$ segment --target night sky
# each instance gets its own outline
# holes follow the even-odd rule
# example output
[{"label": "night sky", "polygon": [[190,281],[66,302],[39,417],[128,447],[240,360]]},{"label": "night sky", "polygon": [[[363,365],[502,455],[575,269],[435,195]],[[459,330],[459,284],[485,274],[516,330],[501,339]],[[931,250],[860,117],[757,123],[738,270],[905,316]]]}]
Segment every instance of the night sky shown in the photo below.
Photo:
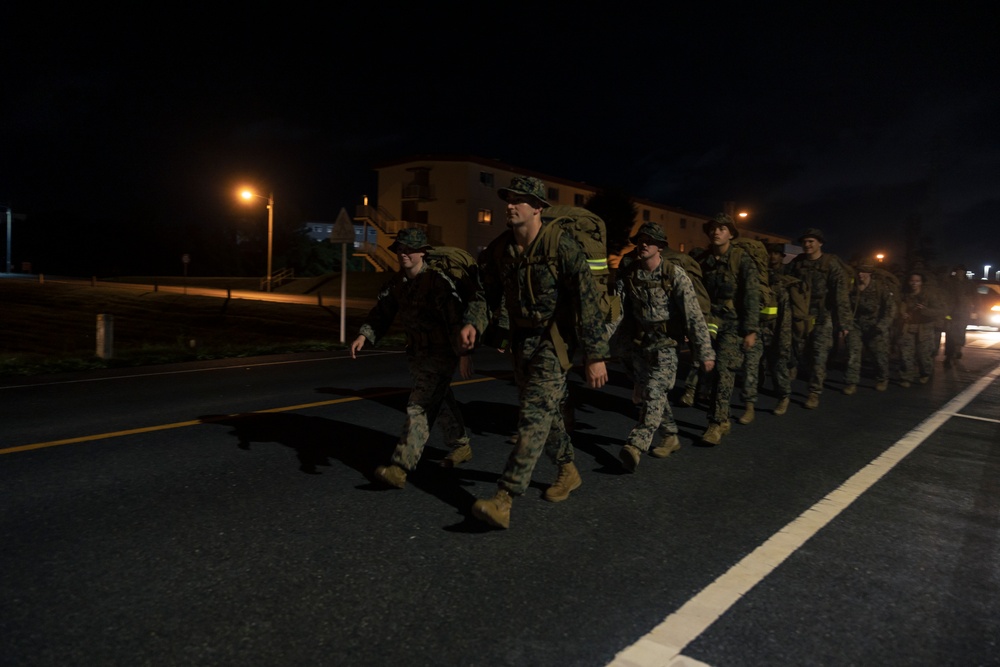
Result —
[{"label": "night sky", "polygon": [[[275,192],[277,217],[286,221],[329,220],[375,191],[375,165],[414,154],[469,154],[600,186],[700,213],[714,214],[729,200],[751,212],[749,226],[795,237],[808,226],[825,231],[828,250],[846,256],[883,250],[898,259],[910,238],[922,237],[939,263],[1000,264],[1000,236],[994,222],[1000,209],[1000,70],[993,15],[988,3],[917,3],[886,10],[853,3],[801,3],[797,9],[709,8],[634,9],[620,3],[572,18],[534,6],[526,13],[506,5],[444,13],[421,5],[371,4],[373,9],[300,10],[292,3],[256,3],[227,18],[202,6],[99,12],[77,9],[4,20],[0,105],[0,200],[28,218],[14,223],[14,264],[43,242],[78,252],[82,241],[113,244],[118,254],[200,252],[183,244],[191,228],[208,229],[235,215],[234,187],[244,181]],[[132,248],[135,224],[149,231]]]}]

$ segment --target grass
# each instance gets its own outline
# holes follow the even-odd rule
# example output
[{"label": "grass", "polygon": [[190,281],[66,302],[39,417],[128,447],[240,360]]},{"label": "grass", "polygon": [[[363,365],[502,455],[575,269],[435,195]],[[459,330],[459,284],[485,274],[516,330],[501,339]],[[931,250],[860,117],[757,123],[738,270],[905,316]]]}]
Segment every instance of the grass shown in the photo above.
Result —
[{"label": "grass", "polygon": [[[276,354],[345,349],[340,341],[340,314],[332,287],[325,305],[285,304],[235,298],[231,299],[111,286],[101,283],[44,281],[0,279],[0,301],[3,305],[0,327],[0,376],[29,375]],[[98,314],[113,315],[113,356],[107,359],[96,356]],[[366,314],[364,310],[347,309],[346,341],[352,341]],[[363,282],[352,292],[354,296],[370,296],[355,290],[373,293],[386,275],[382,274]],[[401,346],[403,337],[395,331],[380,344],[388,346]],[[233,289],[247,289],[243,285],[233,284]],[[200,284],[194,277],[188,285]]]}]

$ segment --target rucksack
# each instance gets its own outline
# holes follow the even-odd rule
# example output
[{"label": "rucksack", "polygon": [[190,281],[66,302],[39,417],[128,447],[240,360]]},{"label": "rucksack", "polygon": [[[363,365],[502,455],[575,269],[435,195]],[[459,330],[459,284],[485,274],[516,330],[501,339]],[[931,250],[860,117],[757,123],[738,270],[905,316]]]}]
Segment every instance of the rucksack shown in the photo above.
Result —
[{"label": "rucksack", "polygon": [[[733,248],[749,255],[753,261],[757,270],[760,293],[760,318],[772,318],[777,317],[777,302],[769,283],[769,254],[763,243],[756,239],[737,237],[730,241]],[[734,276],[739,276],[740,252],[730,252],[731,269]]]},{"label": "rucksack", "polygon": [[895,274],[885,269],[876,266],[873,273],[873,277],[878,281],[885,285],[893,294],[897,299],[901,297],[902,291],[900,278]]},{"label": "rucksack", "polygon": [[[598,290],[598,307],[603,316],[606,331],[610,334],[621,317],[621,299],[609,291],[610,275],[607,260],[607,236],[605,223],[598,215],[584,208],[556,204],[542,209],[541,217],[543,225],[538,238],[532,246],[531,254],[540,251],[556,277],[556,262],[559,256],[558,247],[561,234],[567,234],[576,241],[581,248]],[[568,346],[557,328],[554,326],[550,328],[552,340],[564,368],[569,368]]]},{"label": "rucksack", "polygon": [[468,304],[474,297],[478,284],[478,263],[472,255],[463,249],[451,246],[437,246],[425,252],[424,261],[430,269],[437,271],[445,276],[454,284],[457,293],[464,303]]},{"label": "rucksack", "polygon": [[772,291],[776,292],[780,289],[784,289],[788,294],[792,330],[795,337],[801,338],[810,332],[814,323],[809,314],[809,307],[811,295],[811,286],[808,282],[787,274],[775,274],[773,278]]}]

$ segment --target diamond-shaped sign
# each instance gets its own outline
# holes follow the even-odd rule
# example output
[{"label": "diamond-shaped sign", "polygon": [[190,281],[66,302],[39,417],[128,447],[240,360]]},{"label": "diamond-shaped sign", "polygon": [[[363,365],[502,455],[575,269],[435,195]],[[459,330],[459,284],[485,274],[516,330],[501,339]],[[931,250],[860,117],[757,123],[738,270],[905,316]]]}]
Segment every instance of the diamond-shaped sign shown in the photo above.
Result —
[{"label": "diamond-shaped sign", "polygon": [[345,209],[342,208],[331,231],[329,239],[332,244],[353,244],[355,241],[355,232],[353,224]]}]

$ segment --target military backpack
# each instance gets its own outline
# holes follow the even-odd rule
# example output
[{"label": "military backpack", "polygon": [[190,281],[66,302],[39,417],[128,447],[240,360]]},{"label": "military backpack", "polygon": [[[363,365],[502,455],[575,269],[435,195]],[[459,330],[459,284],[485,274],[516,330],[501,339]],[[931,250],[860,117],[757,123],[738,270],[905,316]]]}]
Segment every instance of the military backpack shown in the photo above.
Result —
[{"label": "military backpack", "polygon": [[447,277],[455,286],[456,292],[465,304],[469,303],[475,295],[478,285],[478,264],[473,256],[463,249],[451,246],[437,246],[425,252],[424,261],[430,269],[437,271]]},{"label": "military backpack", "polygon": [[763,243],[759,240],[742,237],[738,237],[731,240],[733,250],[730,254],[730,267],[735,277],[739,277],[739,266],[741,259],[741,254],[745,253],[750,256],[757,270],[760,294],[760,319],[772,319],[777,316],[777,302],[769,282],[769,254]]}]

